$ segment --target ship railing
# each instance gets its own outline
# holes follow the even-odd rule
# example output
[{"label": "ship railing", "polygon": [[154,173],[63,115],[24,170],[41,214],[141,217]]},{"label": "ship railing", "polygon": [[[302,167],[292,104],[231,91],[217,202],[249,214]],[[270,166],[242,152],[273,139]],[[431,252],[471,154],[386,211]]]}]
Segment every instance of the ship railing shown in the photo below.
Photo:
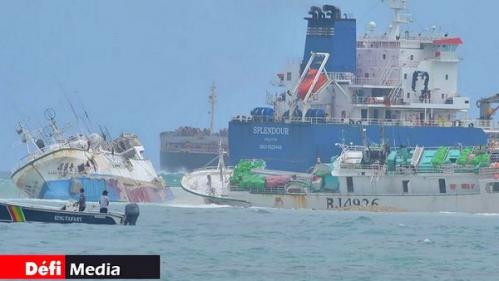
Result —
[{"label": "ship railing", "polygon": [[329,124],[334,124],[367,125],[406,126],[419,127],[474,127],[486,130],[499,130],[499,123],[493,120],[482,120],[476,119],[447,121],[441,120],[427,120],[397,119],[353,118],[332,118],[327,116],[325,117],[307,117],[303,118],[299,116],[292,117],[291,120],[287,117],[263,116],[254,116],[248,117],[242,116],[232,117],[232,121],[243,122],[243,123],[250,122],[256,122],[254,123],[265,122],[271,123],[278,122],[303,123],[320,124],[318,123]]},{"label": "ship railing", "polygon": [[401,80],[395,79],[390,79],[370,78],[362,78],[358,77],[353,80],[354,81],[353,85],[369,85],[378,86],[395,87],[400,81]]},{"label": "ship railing", "polygon": [[[380,171],[389,175],[400,175],[423,174],[445,174],[468,173],[477,173],[480,171],[474,167],[454,165],[441,165],[436,167],[432,166],[425,167],[423,166],[415,166],[417,167],[402,165],[390,168],[386,165],[374,164],[359,164],[341,163],[340,166],[342,169],[357,170],[363,170]],[[496,173],[499,173],[499,169],[496,169]]]},{"label": "ship railing", "polygon": [[329,79],[333,81],[346,81],[350,82],[350,81],[354,80],[355,76],[353,73],[349,72],[328,72],[327,74]]},{"label": "ship railing", "polygon": [[400,42],[405,40],[417,42],[421,43],[425,43],[432,42],[436,37],[421,35],[402,35],[398,40],[394,40],[389,38],[385,36],[377,36],[362,38],[357,41],[357,48],[400,48]]},{"label": "ship railing", "polygon": [[82,147],[80,146],[74,145],[74,144],[70,142],[65,142],[67,143],[58,143],[47,146],[32,152],[24,156],[19,160],[19,164],[17,166],[14,170],[14,171],[25,165],[25,164],[30,162],[44,155],[57,150],[68,148],[78,148],[82,149]]},{"label": "ship railing", "polygon": [[246,188],[236,185],[231,185],[230,190],[233,191],[241,191],[253,193],[266,194],[285,194],[286,192],[285,188],[284,186],[278,187],[264,187],[263,189],[259,188],[252,187]]},{"label": "ship railing", "polygon": [[484,168],[480,168],[479,171],[479,176],[482,178],[492,178],[499,181],[499,168],[491,167],[486,167]]},{"label": "ship railing", "polygon": [[355,104],[362,104],[360,105],[369,104],[373,104],[394,105],[403,105],[410,104],[401,99],[391,99],[387,96],[385,97],[355,97],[352,99],[352,103]]}]

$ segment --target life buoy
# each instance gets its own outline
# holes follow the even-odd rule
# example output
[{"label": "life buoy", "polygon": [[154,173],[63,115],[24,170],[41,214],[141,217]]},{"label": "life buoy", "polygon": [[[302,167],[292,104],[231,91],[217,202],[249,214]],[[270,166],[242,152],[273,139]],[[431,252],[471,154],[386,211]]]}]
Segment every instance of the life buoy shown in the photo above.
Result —
[{"label": "life buoy", "polygon": [[357,125],[361,125],[362,123],[360,120],[356,122]]}]

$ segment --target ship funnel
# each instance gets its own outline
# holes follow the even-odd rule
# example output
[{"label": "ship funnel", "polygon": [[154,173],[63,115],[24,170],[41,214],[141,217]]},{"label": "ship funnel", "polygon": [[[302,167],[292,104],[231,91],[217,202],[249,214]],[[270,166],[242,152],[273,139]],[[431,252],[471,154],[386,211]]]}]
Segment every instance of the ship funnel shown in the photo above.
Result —
[{"label": "ship funnel", "polygon": [[332,5],[325,5],[321,8],[316,6],[311,6],[308,14],[312,16],[304,18],[308,21],[306,38],[301,70],[302,72],[312,53],[328,53],[331,57],[325,67],[327,72],[356,73],[356,42],[357,38],[356,31],[356,20],[351,18],[342,17],[340,9]]},{"label": "ship funnel", "polygon": [[317,19],[321,17],[320,15],[322,14],[322,18],[324,17],[323,14],[324,15],[322,11],[319,7],[315,6],[312,6],[310,9],[309,13],[312,17],[313,19]]},{"label": "ship funnel", "polygon": [[340,19],[341,17],[341,10],[338,8],[332,5],[323,5],[323,7],[322,9],[327,16],[331,19]]}]

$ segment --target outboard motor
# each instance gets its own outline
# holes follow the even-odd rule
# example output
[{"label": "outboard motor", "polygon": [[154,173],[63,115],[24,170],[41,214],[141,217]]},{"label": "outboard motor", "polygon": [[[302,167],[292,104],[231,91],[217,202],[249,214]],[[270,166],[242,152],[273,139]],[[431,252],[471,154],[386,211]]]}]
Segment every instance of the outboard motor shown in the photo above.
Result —
[{"label": "outboard motor", "polygon": [[125,225],[135,225],[140,213],[139,207],[138,204],[134,203],[130,203],[125,206]]}]

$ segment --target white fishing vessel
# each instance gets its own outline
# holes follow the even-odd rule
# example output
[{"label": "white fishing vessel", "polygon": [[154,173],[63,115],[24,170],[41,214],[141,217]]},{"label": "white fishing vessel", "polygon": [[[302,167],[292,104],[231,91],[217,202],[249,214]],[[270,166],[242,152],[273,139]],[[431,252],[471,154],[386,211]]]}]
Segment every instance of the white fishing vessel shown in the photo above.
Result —
[{"label": "white fishing vessel", "polygon": [[117,138],[111,140],[108,134],[104,133],[77,134],[66,138],[62,130],[58,126],[55,120],[55,112],[50,109],[44,113],[49,122],[49,126],[32,132],[20,123],[17,128],[17,133],[21,136],[22,142],[26,144],[28,155],[23,158],[19,167],[12,172],[11,176],[17,187],[26,193],[30,198],[51,199],[77,199],[80,189],[84,188],[87,200],[98,201],[103,190],[107,190],[111,201],[148,202],[163,202],[168,199],[171,193],[162,180],[157,174],[150,161],[144,157],[144,148],[136,135],[124,133]]},{"label": "white fishing vessel", "polygon": [[371,147],[339,145],[343,152],[329,164],[317,164],[311,173],[301,173],[265,170],[261,161],[253,160],[242,161],[233,169],[224,169],[223,164],[213,169],[197,170],[183,177],[182,188],[215,203],[239,206],[344,210],[444,212],[499,213],[499,164],[490,162],[490,156],[485,147],[450,147],[428,148],[423,147],[390,149],[386,146]]}]

